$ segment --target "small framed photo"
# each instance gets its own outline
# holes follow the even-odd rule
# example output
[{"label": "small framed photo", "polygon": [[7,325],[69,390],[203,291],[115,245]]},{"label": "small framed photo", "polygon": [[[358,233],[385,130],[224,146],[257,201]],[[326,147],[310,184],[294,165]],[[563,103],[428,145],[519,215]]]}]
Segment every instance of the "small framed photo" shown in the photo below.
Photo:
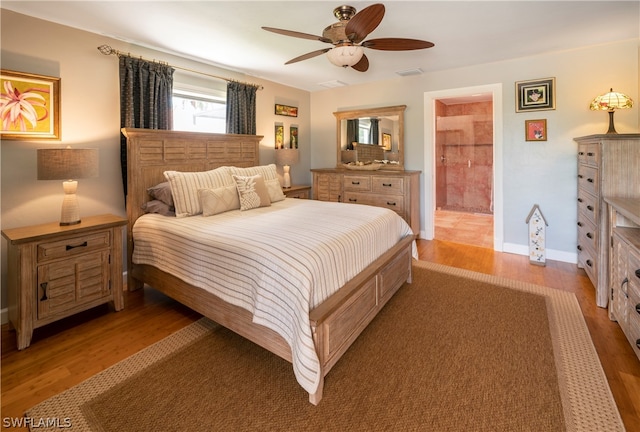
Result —
[{"label": "small framed photo", "polygon": [[0,110],[2,114],[2,123],[0,133],[0,139],[26,140],[43,139],[60,139],[60,78],[6,70],[0,70],[0,85],[3,99],[0,103]]},{"label": "small framed photo", "polygon": [[390,151],[391,151],[392,144],[391,146],[392,141],[391,138],[392,138],[390,134],[386,133],[383,133],[382,136],[382,145],[385,150]]},{"label": "small framed photo", "polygon": [[275,125],[275,149],[279,149],[284,148],[284,125],[277,123]]},{"label": "small framed photo", "polygon": [[548,110],[555,110],[555,78],[547,78],[543,79],[516,82],[516,112]]},{"label": "small framed photo", "polygon": [[547,141],[547,124],[546,119],[539,119],[535,120],[525,120],[525,135],[526,141]]},{"label": "small framed photo", "polygon": [[298,115],[298,108],[296,107],[288,106],[279,104],[275,104],[275,114],[278,115],[288,116],[293,117],[297,117]]}]

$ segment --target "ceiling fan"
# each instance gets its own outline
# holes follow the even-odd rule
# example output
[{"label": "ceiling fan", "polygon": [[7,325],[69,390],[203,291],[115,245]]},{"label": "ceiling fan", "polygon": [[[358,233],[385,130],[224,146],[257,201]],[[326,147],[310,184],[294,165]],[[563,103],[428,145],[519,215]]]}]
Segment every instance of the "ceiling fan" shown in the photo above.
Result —
[{"label": "ceiling fan", "polygon": [[399,38],[383,38],[364,40],[372,31],[376,29],[384,17],[385,9],[384,4],[373,4],[356,13],[355,7],[344,5],[334,9],[333,14],[339,21],[325,28],[321,36],[270,27],[262,27],[262,29],[287,36],[319,41],[333,45],[333,47],[313,51],[290,60],[284,64],[290,64],[309,59],[326,53],[331,63],[343,67],[350,67],[361,72],[367,71],[369,67],[369,62],[364,52],[364,48],[389,51],[419,50],[434,47],[433,43],[423,40]]}]

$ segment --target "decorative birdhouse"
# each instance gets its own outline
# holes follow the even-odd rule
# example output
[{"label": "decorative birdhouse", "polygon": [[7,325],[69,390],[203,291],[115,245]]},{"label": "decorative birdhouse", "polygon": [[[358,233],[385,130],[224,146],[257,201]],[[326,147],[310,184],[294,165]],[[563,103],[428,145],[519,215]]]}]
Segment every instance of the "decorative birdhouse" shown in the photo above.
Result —
[{"label": "decorative birdhouse", "polygon": [[538,205],[536,203],[531,210],[526,220],[529,230],[529,251],[530,263],[536,265],[545,266],[546,264],[545,242],[546,234],[546,227],[548,225]]}]

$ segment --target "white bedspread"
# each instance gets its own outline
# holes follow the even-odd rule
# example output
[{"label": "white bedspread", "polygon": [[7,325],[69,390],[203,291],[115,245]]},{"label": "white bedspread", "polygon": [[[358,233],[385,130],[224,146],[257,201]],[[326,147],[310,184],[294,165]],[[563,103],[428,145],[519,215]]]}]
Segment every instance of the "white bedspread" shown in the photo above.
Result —
[{"label": "white bedspread", "polygon": [[[192,285],[203,288],[228,302],[252,312],[254,323],[266,326],[280,334],[291,345],[294,372],[298,382],[308,393],[315,393],[321,378],[321,372],[311,333],[308,313],[405,236],[414,235],[407,223],[393,211],[377,207],[296,199],[285,199],[270,206],[241,212],[237,210],[208,217],[199,216],[176,218],[147,214],[138,219],[133,228],[134,246],[133,263],[152,265],[179,278]],[[415,241],[412,255],[417,258]]]}]

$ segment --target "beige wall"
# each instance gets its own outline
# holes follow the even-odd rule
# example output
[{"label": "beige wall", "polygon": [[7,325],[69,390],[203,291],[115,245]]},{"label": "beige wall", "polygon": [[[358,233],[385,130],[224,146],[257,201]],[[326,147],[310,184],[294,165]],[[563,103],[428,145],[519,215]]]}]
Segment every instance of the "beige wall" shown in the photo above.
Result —
[{"label": "beige wall", "polygon": [[[211,74],[264,85],[264,89],[258,92],[257,134],[264,135],[260,150],[261,163],[274,163],[274,122],[284,123],[288,135],[289,125],[298,125],[301,159],[292,169],[292,183],[309,183],[310,137],[310,113],[308,92],[223,70],[217,68],[127,44],[120,41],[2,10],[1,19],[1,64],[4,69],[61,77],[61,125],[62,139],[58,141],[2,141],[0,152],[1,164],[1,229],[59,220],[63,194],[61,181],[36,181],[36,149],[45,147],[82,146],[99,148],[100,174],[98,178],[79,180],[78,192],[81,216],[105,213],[126,216],[122,189],[119,156],[120,136],[118,59],[114,56],[104,56],[97,49],[98,45],[107,44],[118,50]],[[209,86],[225,89],[225,82],[177,70],[174,79],[176,86],[183,83],[193,86]],[[274,103],[296,106],[300,109],[298,118],[274,116]],[[2,277],[1,308],[6,308],[6,240],[2,238]],[[26,28],[37,28],[38,32],[25,32]]]},{"label": "beige wall", "polygon": [[[638,72],[640,59],[638,49],[639,39],[543,55],[395,79],[364,85],[346,87],[311,93],[311,109],[313,113],[311,162],[313,168],[335,165],[334,137],[335,119],[331,112],[352,109],[406,104],[405,129],[405,165],[407,169],[423,170],[423,184],[431,175],[431,167],[425,168],[425,150],[432,140],[425,127],[425,93],[453,89],[497,84],[502,86],[502,100],[495,106],[502,106],[503,129],[495,134],[504,140],[501,154],[504,188],[503,194],[504,210],[503,250],[528,254],[526,217],[534,204],[539,204],[549,224],[547,231],[547,248],[554,258],[568,261],[575,260],[576,230],[576,148],[574,137],[607,132],[608,113],[589,111],[589,103],[594,97],[608,91],[610,87],[628,94],[637,103],[632,109],[615,112],[616,129],[620,133],[639,133],[639,113],[640,100]],[[515,113],[515,81],[556,77],[556,110],[521,113]],[[524,122],[529,119],[547,119],[549,139],[545,142],[525,142]],[[423,186],[421,201],[421,220],[425,220],[425,190]]]}]

